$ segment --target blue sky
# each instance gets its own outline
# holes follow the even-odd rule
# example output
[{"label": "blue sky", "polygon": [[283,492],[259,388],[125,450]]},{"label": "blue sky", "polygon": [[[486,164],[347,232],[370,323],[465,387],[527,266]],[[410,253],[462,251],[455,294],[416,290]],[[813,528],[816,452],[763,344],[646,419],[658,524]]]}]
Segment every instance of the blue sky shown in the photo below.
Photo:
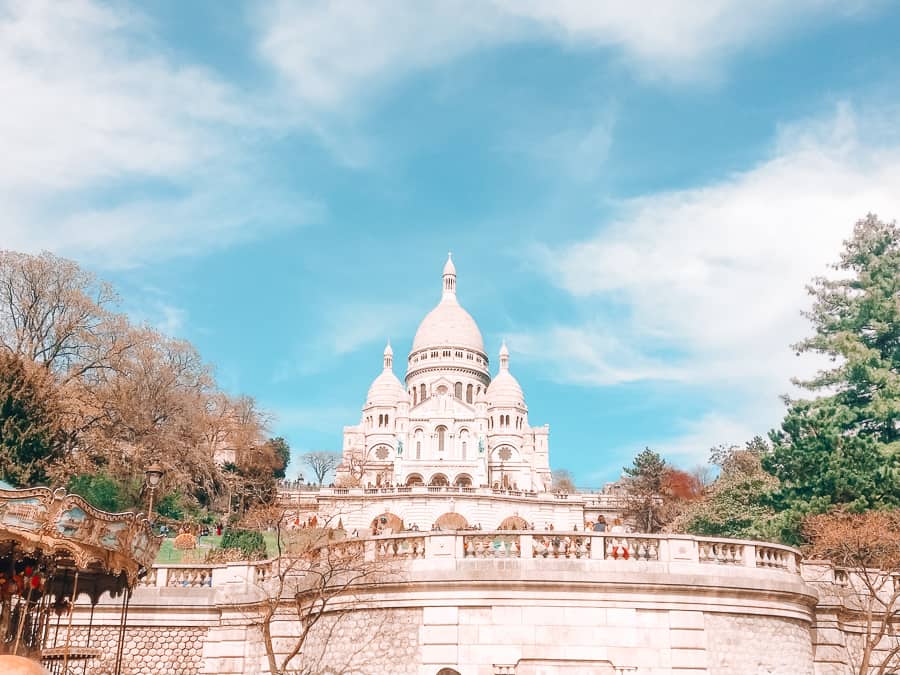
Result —
[{"label": "blue sky", "polygon": [[339,448],[342,425],[355,423],[387,338],[404,355],[418,322],[439,298],[440,271],[448,249],[455,253],[461,301],[479,323],[493,361],[504,336],[511,350],[511,367],[524,387],[532,423],[551,425],[551,464],[571,469],[585,486],[614,479],[637,451],[648,444],[686,468],[704,461],[712,444],[742,442],[778,423],[790,378],[816,366],[794,355],[788,346],[806,333],[804,284],[834,260],[854,221],[871,211],[891,220],[900,212],[900,8],[889,2],[805,0],[759,2],[752,13],[738,1],[647,3],[639,10],[585,2],[406,2],[130,3],[0,1],[0,247],[67,255],[117,285],[127,312],[197,345],[228,391],[251,394],[277,416],[271,432],[287,437],[296,451]]}]

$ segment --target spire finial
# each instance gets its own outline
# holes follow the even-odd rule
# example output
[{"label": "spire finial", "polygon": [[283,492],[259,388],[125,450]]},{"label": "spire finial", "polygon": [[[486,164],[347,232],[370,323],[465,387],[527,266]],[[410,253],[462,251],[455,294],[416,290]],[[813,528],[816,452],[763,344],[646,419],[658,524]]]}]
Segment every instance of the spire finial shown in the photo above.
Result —
[{"label": "spire finial", "polygon": [[392,362],[393,352],[392,348],[390,344],[390,339],[388,339],[386,346],[383,353],[384,359],[384,370],[392,370]]},{"label": "spire finial", "polygon": [[500,361],[500,370],[508,370],[509,364],[509,352],[506,344],[505,339],[503,339],[499,353]]}]

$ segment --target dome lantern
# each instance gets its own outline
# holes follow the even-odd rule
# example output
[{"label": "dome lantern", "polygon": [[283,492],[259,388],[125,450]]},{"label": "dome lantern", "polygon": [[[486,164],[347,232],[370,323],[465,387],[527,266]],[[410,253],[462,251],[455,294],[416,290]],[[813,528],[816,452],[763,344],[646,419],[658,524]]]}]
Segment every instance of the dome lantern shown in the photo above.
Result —
[{"label": "dome lantern", "polygon": [[389,339],[383,353],[384,365],[384,371],[392,370],[393,351]]},{"label": "dome lantern", "polygon": [[503,340],[499,354],[500,371],[504,371],[509,369],[509,352],[505,340]]},{"label": "dome lantern", "polygon": [[452,260],[452,252],[448,252],[448,258],[443,270],[443,297],[450,295],[456,296],[456,270]]}]

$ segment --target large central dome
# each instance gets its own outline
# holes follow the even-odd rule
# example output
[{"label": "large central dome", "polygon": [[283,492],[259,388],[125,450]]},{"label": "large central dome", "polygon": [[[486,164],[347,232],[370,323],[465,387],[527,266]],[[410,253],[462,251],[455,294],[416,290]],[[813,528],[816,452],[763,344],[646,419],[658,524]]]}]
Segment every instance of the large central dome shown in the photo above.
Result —
[{"label": "large central dome", "polygon": [[472,317],[459,303],[456,296],[456,271],[451,258],[449,256],[443,272],[443,290],[441,302],[423,319],[417,330],[413,341],[412,352],[435,347],[456,347],[467,348],[484,354],[484,345],[482,336],[476,323]]}]

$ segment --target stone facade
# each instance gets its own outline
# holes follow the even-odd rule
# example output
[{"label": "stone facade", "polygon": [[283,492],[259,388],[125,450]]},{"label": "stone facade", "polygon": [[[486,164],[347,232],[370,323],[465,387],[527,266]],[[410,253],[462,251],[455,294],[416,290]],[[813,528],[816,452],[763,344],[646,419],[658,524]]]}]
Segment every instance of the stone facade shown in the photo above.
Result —
[{"label": "stone facade", "polygon": [[393,351],[389,343],[383,353],[383,371],[373,380],[366,397],[359,424],[344,427],[343,461],[337,470],[337,484],[379,487],[390,485],[453,485],[463,487],[489,486],[543,492],[551,488],[549,457],[549,426],[531,426],[523,390],[509,368],[509,351],[503,343],[499,352],[499,370],[492,379],[481,333],[476,323],[458,301],[456,268],[449,258],[443,270],[441,302],[419,324],[408,358],[404,384],[393,373]]},{"label": "stone facade", "polygon": [[[198,627],[176,626],[169,627],[129,625],[126,630],[123,651],[123,675],[156,675],[163,673],[174,675],[199,675],[202,664],[202,653],[207,636],[207,629]],[[92,628],[90,639],[91,646],[100,649],[100,659],[92,660],[84,675],[104,675],[113,671],[118,641],[118,626],[100,626]],[[77,626],[73,630],[72,645],[86,646],[88,636],[85,627]]]},{"label": "stone facade", "polygon": [[305,673],[320,673],[324,675],[369,675],[373,673],[391,673],[397,675],[415,675],[418,671],[417,665],[421,658],[420,636],[422,621],[422,609],[361,609],[348,614],[326,616],[316,626],[309,636],[302,659],[298,659],[298,668]]},{"label": "stone facade", "polygon": [[705,617],[705,645],[707,653],[708,672],[712,675],[729,675],[736,672],[779,673],[798,675],[813,675],[813,647],[809,625],[798,621],[780,618],[752,617],[736,615],[710,614]]}]

